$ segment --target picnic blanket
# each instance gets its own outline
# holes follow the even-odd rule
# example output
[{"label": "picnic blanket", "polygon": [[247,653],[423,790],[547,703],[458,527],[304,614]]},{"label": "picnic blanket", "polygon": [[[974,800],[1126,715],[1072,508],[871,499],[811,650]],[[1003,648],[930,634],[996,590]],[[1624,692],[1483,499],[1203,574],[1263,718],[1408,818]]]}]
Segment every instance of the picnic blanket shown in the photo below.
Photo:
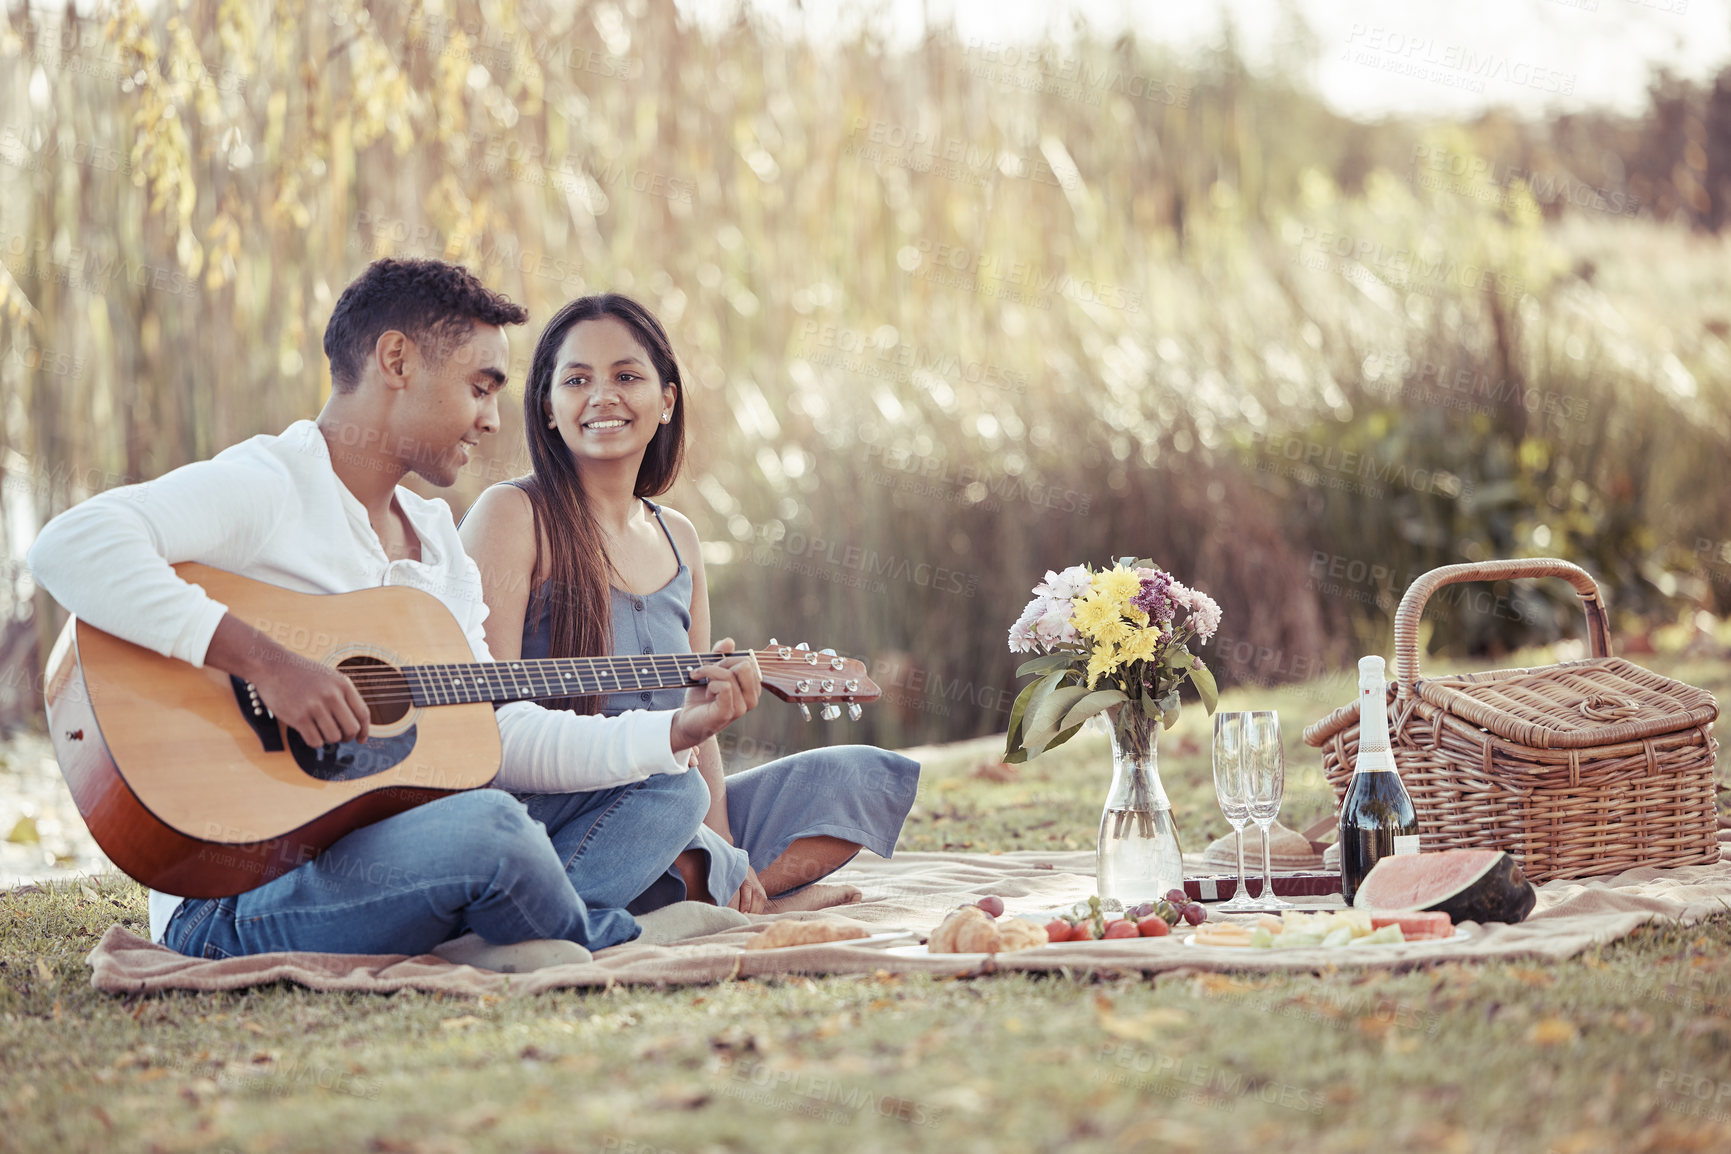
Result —
[{"label": "picnic blanket", "polygon": [[901,853],[891,862],[865,852],[832,879],[860,887],[862,902],[825,911],[761,917],[748,927],[662,946],[628,943],[598,952],[592,962],[511,975],[452,964],[434,956],[348,955],[285,952],[217,960],[184,957],[114,925],[88,957],[95,988],[116,993],[229,990],[286,981],[315,989],[386,992],[408,989],[466,995],[531,994],[553,989],[617,984],[686,985],[773,975],[899,973],[964,974],[1015,971],[1158,973],[1176,971],[1314,971],[1332,967],[1403,969],[1447,961],[1558,960],[1627,935],[1649,920],[1670,919],[1686,923],[1731,907],[1731,862],[1666,870],[1643,868],[1604,878],[1551,882],[1539,888],[1537,907],[1524,923],[1471,926],[1464,940],[1347,949],[1266,951],[1192,946],[1175,937],[1066,943],[989,957],[970,955],[903,956],[848,942],[753,951],[743,947],[777,918],[843,917],[871,932],[903,927],[924,936],[955,906],[986,895],[1001,896],[1010,914],[1055,911],[1094,892],[1093,853]]}]

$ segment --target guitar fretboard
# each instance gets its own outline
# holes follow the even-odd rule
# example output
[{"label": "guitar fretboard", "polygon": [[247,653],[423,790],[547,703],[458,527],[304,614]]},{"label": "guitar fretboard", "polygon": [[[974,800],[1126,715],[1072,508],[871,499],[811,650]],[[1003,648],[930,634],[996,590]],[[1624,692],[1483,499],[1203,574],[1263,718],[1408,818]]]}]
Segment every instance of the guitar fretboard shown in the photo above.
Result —
[{"label": "guitar fretboard", "polygon": [[687,653],[589,658],[519,660],[510,662],[412,665],[399,667],[417,706],[489,702],[497,704],[523,700],[544,700],[600,694],[690,686],[689,670],[721,660],[724,655]]}]

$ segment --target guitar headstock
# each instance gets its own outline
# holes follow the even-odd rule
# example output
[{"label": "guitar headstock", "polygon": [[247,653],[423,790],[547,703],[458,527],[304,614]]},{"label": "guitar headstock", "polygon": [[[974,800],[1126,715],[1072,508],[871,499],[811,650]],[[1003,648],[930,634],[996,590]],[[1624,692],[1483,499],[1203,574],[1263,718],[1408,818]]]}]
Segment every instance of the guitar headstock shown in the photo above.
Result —
[{"label": "guitar headstock", "polygon": [[833,649],[812,650],[803,642],[794,646],[782,645],[772,638],[768,645],[755,650],[764,688],[784,700],[799,706],[808,721],[812,704],[822,705],[821,714],[826,721],[840,716],[839,703],[846,703],[850,719],[858,720],[861,714],[860,703],[873,701],[881,696],[881,689],[870,679],[862,661],[837,655]]}]

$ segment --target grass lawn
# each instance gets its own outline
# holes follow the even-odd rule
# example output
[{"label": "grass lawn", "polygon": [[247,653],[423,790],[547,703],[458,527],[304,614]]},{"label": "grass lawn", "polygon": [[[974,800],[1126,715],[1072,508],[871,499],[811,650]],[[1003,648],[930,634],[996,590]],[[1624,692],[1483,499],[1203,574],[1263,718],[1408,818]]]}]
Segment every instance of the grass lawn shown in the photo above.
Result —
[{"label": "grass lawn", "polygon": [[[1693,927],[1657,926],[1559,966],[1444,966],[1401,975],[1336,973],[1271,979],[1177,974],[1159,980],[999,976],[971,981],[861,976],[472,1000],[409,993],[389,997],[318,994],[287,987],[232,994],[124,999],[92,992],[83,958],[108,924],[147,925],[143,890],[112,875],[0,896],[0,1150],[462,1151],[1197,1150],[1626,1152],[1731,1149],[1731,913]],[[903,849],[1073,849],[1091,846],[1106,782],[1104,739],[1083,737],[1005,782],[974,775],[991,742],[932,752]],[[1299,827],[1331,807],[1315,756],[1297,742],[1300,728],[1340,698],[1341,683],[1229,695],[1224,708],[1280,708],[1291,747],[1288,823]],[[1162,769],[1191,851],[1227,829],[1211,802],[1203,715],[1194,710],[1162,743]],[[1731,672],[1723,663],[1643,660],[1727,696]]]}]

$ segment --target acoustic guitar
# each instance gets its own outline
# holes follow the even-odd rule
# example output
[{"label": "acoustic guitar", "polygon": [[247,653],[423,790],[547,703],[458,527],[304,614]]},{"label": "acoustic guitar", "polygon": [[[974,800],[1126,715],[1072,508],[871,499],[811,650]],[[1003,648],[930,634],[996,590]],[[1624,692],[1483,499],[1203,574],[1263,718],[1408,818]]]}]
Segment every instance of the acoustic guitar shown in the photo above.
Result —
[{"label": "acoustic guitar", "polygon": [[[199,564],[183,563],[175,571],[288,650],[339,669],[354,681],[370,711],[369,740],[310,746],[272,715],[249,684],[227,673],[159,655],[77,620],[68,620],[49,657],[45,697],[53,745],[74,799],[96,842],[117,866],[148,887],[188,897],[222,897],[250,890],[310,860],[350,831],[446,795],[488,785],[499,770],[502,744],[492,710],[501,703],[690,686],[689,671],[722,657],[711,652],[477,663],[461,626],[437,597],[412,587],[388,586],[335,595],[302,594]],[[766,690],[802,708],[821,704],[826,720],[881,695],[858,660],[774,642],[755,652]]]}]

